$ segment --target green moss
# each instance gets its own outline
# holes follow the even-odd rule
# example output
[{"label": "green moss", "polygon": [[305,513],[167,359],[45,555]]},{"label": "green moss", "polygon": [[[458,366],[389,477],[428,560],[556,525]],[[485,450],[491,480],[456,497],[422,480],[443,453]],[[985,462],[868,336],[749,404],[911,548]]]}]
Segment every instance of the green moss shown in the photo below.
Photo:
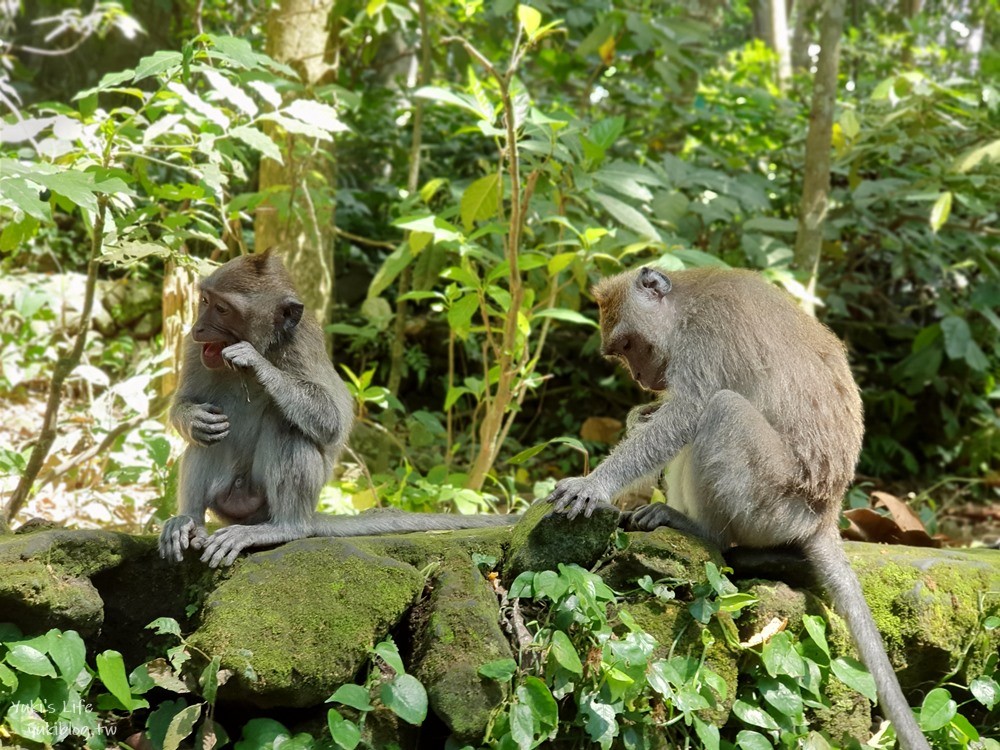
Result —
[{"label": "green moss", "polygon": [[669,579],[681,586],[692,586],[706,581],[705,563],[711,561],[721,568],[725,564],[718,549],[696,538],[668,528],[662,528],[649,532],[629,532],[628,537],[629,543],[625,550],[616,550],[598,572],[607,584],[618,590],[627,590],[635,587],[635,581],[645,575],[649,575],[653,580]]},{"label": "green moss", "polygon": [[565,515],[553,513],[551,504],[542,502],[532,505],[512,531],[510,547],[504,569],[504,580],[508,583],[523,571],[557,570],[557,565],[574,563],[586,568],[592,567],[606,550],[612,534],[618,526],[619,510],[609,505],[599,507],[589,519],[582,516],[570,521]]},{"label": "green moss", "polygon": [[413,672],[427,689],[431,707],[461,742],[478,743],[486,732],[491,715],[503,702],[508,687],[479,676],[478,669],[481,665],[501,658],[512,658],[512,652],[498,624],[499,615],[497,599],[471,561],[455,556],[444,561],[434,581],[432,596],[415,611],[411,621],[414,638]]},{"label": "green moss", "polygon": [[88,579],[66,575],[57,567],[46,565],[36,559],[4,563],[0,569],[0,620],[16,623],[24,632],[40,632],[53,628],[77,630],[84,637],[93,635],[99,631],[104,619],[103,602],[98,592]]},{"label": "green moss", "polygon": [[457,556],[469,559],[474,552],[500,560],[511,541],[514,524],[510,526],[450,531],[431,531],[420,533],[353,538],[352,542],[359,548],[380,556],[391,557],[422,569],[430,563]]},{"label": "green moss", "polygon": [[228,697],[247,700],[261,706],[308,706],[322,702],[342,683],[352,681],[368,656],[368,650],[393,627],[423,589],[423,577],[413,568],[397,561],[367,554],[344,540],[306,540],[243,559],[231,577],[210,594],[203,609],[201,625],[190,638],[193,644],[207,654],[222,656],[222,666],[235,672],[222,693]]}]

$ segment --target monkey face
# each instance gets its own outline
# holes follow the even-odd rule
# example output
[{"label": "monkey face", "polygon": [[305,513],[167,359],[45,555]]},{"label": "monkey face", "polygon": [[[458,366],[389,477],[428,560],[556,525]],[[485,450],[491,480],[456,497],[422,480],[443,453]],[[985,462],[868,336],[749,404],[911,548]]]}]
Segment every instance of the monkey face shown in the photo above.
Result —
[{"label": "monkey face", "polygon": [[667,362],[664,357],[656,356],[656,350],[652,343],[635,334],[619,336],[602,347],[602,355],[626,366],[633,380],[646,390],[655,391],[662,391],[666,389],[666,372]]},{"label": "monkey face", "polygon": [[211,370],[219,369],[226,364],[222,356],[222,350],[226,347],[242,340],[241,332],[243,316],[226,296],[203,286],[199,307],[199,315],[192,332],[193,340],[202,345],[201,360],[204,367]]}]

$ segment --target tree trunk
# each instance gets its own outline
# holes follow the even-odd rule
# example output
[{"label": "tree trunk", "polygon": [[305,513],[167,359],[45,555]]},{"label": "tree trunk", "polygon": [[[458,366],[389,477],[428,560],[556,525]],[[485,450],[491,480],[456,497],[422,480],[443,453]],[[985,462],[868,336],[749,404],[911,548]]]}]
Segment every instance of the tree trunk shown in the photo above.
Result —
[{"label": "tree trunk", "polygon": [[769,42],[778,59],[776,82],[779,89],[784,93],[791,78],[791,65],[788,28],[788,18],[786,0],[769,0]]},{"label": "tree trunk", "polygon": [[166,370],[160,381],[159,393],[165,397],[170,396],[176,388],[183,360],[185,336],[196,320],[198,299],[197,288],[198,279],[194,271],[186,266],[179,266],[173,261],[166,263],[162,294],[163,344],[168,357],[164,365]]},{"label": "tree trunk", "polygon": [[[273,246],[283,255],[292,277],[306,307],[316,312],[322,325],[329,322],[329,302],[333,285],[333,248],[334,236],[332,225],[320,219],[310,195],[308,176],[314,169],[313,158],[296,156],[296,138],[288,133],[283,141],[277,137],[278,127],[272,124],[266,130],[282,148],[283,165],[265,157],[261,159],[259,174],[259,191],[275,189],[275,196],[258,209],[255,219],[255,250],[260,253]],[[328,38],[327,24],[334,0],[280,0],[268,15],[266,52],[273,58],[294,68],[307,89],[318,82],[331,68],[325,61]]]},{"label": "tree trunk", "polygon": [[[819,22],[821,47],[814,83],[809,125],[806,143],[803,191],[794,254],[794,262],[797,268],[807,274],[807,287],[811,298],[814,294],[822,245],[822,231],[828,204],[830,184],[830,166],[834,113],[838,87],[839,46],[844,24],[844,0],[826,0]],[[814,305],[810,298],[804,302],[807,312],[814,313]]]}]

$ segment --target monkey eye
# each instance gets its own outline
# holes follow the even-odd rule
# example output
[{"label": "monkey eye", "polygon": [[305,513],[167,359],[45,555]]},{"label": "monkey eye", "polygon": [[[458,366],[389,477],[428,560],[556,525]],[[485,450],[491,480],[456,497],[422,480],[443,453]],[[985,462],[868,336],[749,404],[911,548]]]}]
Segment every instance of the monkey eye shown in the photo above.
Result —
[{"label": "monkey eye", "polygon": [[221,315],[228,313],[228,308],[227,308],[220,304],[216,304],[215,307],[216,312],[217,312]]},{"label": "monkey eye", "polygon": [[627,338],[622,341],[621,346],[621,352],[627,352],[631,349],[632,343],[630,338]]},{"label": "monkey eye", "polygon": [[208,305],[208,300],[206,295],[202,295],[200,301],[202,305]]}]

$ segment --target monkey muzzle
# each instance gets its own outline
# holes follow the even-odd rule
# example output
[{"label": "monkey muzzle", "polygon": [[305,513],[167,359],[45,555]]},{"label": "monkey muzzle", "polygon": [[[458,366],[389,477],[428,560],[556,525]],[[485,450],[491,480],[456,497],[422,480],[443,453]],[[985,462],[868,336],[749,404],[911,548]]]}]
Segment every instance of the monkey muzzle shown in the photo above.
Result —
[{"label": "monkey muzzle", "polygon": [[212,342],[198,342],[202,344],[201,360],[203,365],[208,369],[218,369],[224,366],[225,362],[222,356],[222,350],[229,344],[224,341],[214,341]]}]

